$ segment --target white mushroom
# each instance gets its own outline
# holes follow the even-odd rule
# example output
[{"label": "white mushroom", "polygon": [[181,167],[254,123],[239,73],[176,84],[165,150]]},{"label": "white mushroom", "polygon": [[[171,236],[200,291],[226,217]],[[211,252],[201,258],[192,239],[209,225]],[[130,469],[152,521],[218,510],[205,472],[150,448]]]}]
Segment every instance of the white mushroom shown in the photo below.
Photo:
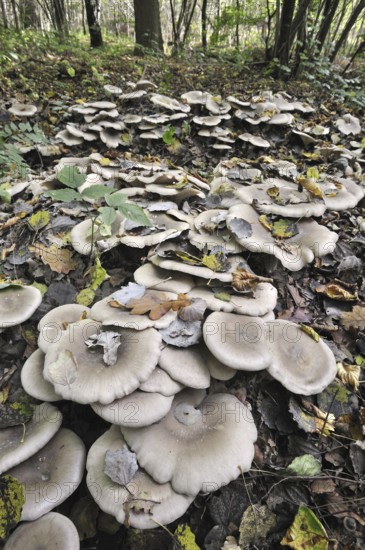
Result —
[{"label": "white mushroom", "polygon": [[17,116],[29,117],[30,116],[34,115],[37,111],[37,107],[34,105],[25,104],[16,102],[12,104],[12,106],[7,110],[11,113]]},{"label": "white mushroom", "polygon": [[4,285],[0,290],[0,330],[22,323],[32,316],[41,303],[42,299],[42,294],[38,289],[32,286],[10,285]]}]

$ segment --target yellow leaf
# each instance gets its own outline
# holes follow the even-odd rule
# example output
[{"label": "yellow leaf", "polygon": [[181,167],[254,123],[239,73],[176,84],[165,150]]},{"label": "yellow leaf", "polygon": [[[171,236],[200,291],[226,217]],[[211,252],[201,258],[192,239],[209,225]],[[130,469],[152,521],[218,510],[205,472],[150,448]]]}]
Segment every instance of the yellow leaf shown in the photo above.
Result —
[{"label": "yellow leaf", "polygon": [[180,546],[183,550],[200,550],[200,547],[196,544],[195,540],[195,536],[188,525],[179,525],[175,531],[174,535],[178,542]]},{"label": "yellow leaf", "polygon": [[37,243],[28,249],[34,251],[36,257],[40,258],[42,262],[50,267],[52,271],[66,274],[73,270],[77,267],[77,262],[72,258],[73,252],[67,249],[60,248],[54,243],[48,247],[41,243]]},{"label": "yellow leaf", "polygon": [[280,219],[273,222],[273,226],[271,230],[273,237],[283,239],[289,238],[295,236],[298,232],[296,224],[292,220],[284,219]]},{"label": "yellow leaf", "polygon": [[316,292],[319,293],[324,294],[330,298],[335,300],[339,300],[348,301],[357,300],[358,296],[356,294],[352,294],[345,289],[339,285],[334,283],[329,283],[325,285],[321,285],[316,288]]},{"label": "yellow leaf", "polygon": [[276,186],[272,186],[274,187],[268,188],[266,192],[268,196],[274,199],[276,199],[280,194],[280,189]]},{"label": "yellow leaf", "polygon": [[82,305],[87,306],[91,305],[94,300],[95,296],[95,294],[94,290],[90,287],[85,289],[84,289],[79,292],[76,297],[76,303]]},{"label": "yellow leaf", "polygon": [[312,328],[308,326],[301,324],[300,325],[300,329],[311,337],[315,342],[319,342],[320,341],[320,337],[318,333]]},{"label": "yellow leaf", "polygon": [[271,231],[273,226],[270,220],[269,220],[267,215],[260,215],[259,218],[260,223],[268,230]]},{"label": "yellow leaf", "polygon": [[209,254],[211,255],[204,255],[201,261],[204,266],[207,267],[213,271],[217,271],[221,269],[222,269],[222,264],[214,254]]},{"label": "yellow leaf", "polygon": [[50,215],[48,211],[44,210],[41,210],[36,213],[33,214],[28,220],[28,224],[36,231],[38,231],[43,228],[49,223],[50,219]]},{"label": "yellow leaf", "polygon": [[102,266],[99,258],[96,258],[95,263],[95,265],[91,267],[90,272],[91,276],[91,280],[90,289],[95,290],[107,279],[109,278],[109,276],[106,271]]},{"label": "yellow leaf", "polygon": [[105,157],[102,158],[98,160],[100,161],[98,161],[101,166],[106,166],[110,165],[110,161],[111,162],[109,158]]},{"label": "yellow leaf", "polygon": [[345,364],[341,362],[337,362],[337,376],[343,383],[352,386],[356,391],[359,387],[359,383],[361,368],[359,365],[351,365]]},{"label": "yellow leaf", "polygon": [[312,195],[317,198],[323,198],[324,194],[321,188],[315,182],[314,178],[307,178],[303,176],[298,176],[296,179],[297,184],[301,186],[305,189]]},{"label": "yellow leaf", "polygon": [[314,167],[309,167],[307,171],[307,178],[310,179],[318,180],[320,175],[318,169]]},{"label": "yellow leaf", "polygon": [[286,533],[285,537],[281,540],[281,545],[290,547],[296,550],[328,550],[328,539],[327,534],[323,526],[311,509],[302,505],[299,508],[292,524]]}]

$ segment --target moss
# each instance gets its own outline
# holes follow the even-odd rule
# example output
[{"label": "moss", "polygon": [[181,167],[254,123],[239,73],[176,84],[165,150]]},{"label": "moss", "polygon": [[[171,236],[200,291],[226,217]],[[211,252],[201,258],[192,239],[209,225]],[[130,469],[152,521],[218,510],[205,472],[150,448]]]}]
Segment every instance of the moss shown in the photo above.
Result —
[{"label": "moss", "polygon": [[8,475],[0,476],[0,540],[7,538],[9,531],[19,523],[21,516],[22,507],[25,501],[24,495],[22,487],[16,479]]}]

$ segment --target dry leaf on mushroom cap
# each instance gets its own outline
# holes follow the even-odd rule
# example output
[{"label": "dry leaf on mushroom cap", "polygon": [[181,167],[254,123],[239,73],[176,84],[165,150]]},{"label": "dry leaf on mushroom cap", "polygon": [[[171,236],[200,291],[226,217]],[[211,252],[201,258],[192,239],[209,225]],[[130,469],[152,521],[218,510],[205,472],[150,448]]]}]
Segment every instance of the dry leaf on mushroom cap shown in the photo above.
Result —
[{"label": "dry leaf on mushroom cap", "polygon": [[306,395],[312,395],[322,392],[335,378],[337,371],[336,360],[330,348],[319,337],[318,341],[301,329],[300,325],[285,320],[276,320],[266,324],[266,344],[269,349],[272,361],[268,368],[269,373],[291,392]]},{"label": "dry leaf on mushroom cap", "polygon": [[71,430],[61,428],[47,444],[25,461],[7,472],[15,478],[24,486],[25,502],[22,509],[21,520],[28,521],[37,519],[65,501],[77,488],[81,481],[83,476],[86,456],[85,447],[81,439]]},{"label": "dry leaf on mushroom cap", "polygon": [[121,243],[134,248],[143,248],[146,246],[153,246],[166,240],[178,237],[183,231],[187,231],[189,228],[189,224],[175,219],[171,215],[163,213],[150,213],[149,217],[152,223],[151,227],[143,228],[142,234],[136,234],[136,224],[127,219],[123,220],[120,226],[120,241]]},{"label": "dry leaf on mushroom cap", "polygon": [[160,354],[161,336],[154,328],[148,328],[141,333],[132,329],[122,328],[118,329],[119,337],[115,363],[107,365],[103,359],[104,348],[99,345],[90,347],[85,343],[92,337],[101,334],[102,324],[90,319],[70,324],[59,340],[46,355],[44,373],[45,379],[52,383],[56,391],[65,399],[69,399],[83,404],[98,402],[105,404],[109,403],[130,393],[138,388],[140,384],[148,378],[157,364]]},{"label": "dry leaf on mushroom cap", "polygon": [[105,512],[114,516],[121,523],[126,523],[133,527],[140,529],[151,529],[163,524],[168,524],[184,514],[194,497],[176,493],[168,482],[162,485],[155,482],[140,468],[125,487],[113,480],[104,472],[106,451],[114,452],[128,448],[117,426],[113,426],[94,442],[88,454],[86,467],[88,472],[86,480],[90,492],[100,508]]},{"label": "dry leaf on mushroom cap", "polygon": [[45,354],[41,349],[36,349],[29,357],[24,364],[21,371],[21,380],[22,386],[26,393],[31,396],[42,401],[52,402],[62,400],[61,396],[56,393],[52,384],[43,378],[43,373]]},{"label": "dry leaf on mushroom cap", "polygon": [[41,303],[42,299],[42,294],[38,289],[32,286],[23,286],[18,284],[6,283],[2,283],[0,286],[0,330],[22,323],[32,316]]},{"label": "dry leaf on mushroom cap", "polygon": [[170,482],[174,490],[180,493],[195,495],[200,491],[208,492],[213,491],[235,479],[243,472],[248,471],[254,456],[254,444],[257,433],[250,410],[231,394],[214,394],[204,399],[200,390],[184,390],[175,397],[171,410],[166,417],[154,425],[136,430],[129,428],[121,428],[124,437],[131,448],[136,453],[139,464],[159,483]]},{"label": "dry leaf on mushroom cap", "polygon": [[35,521],[23,523],[13,532],[5,543],[4,550],[33,550],[40,547],[40,543],[44,548],[50,549],[55,548],[71,550],[80,550],[80,541],[78,532],[73,522],[64,515],[54,512],[49,512]]},{"label": "dry leaf on mushroom cap", "polygon": [[264,181],[263,183],[255,184],[237,190],[236,194],[243,203],[253,205],[258,208],[260,212],[271,213],[284,216],[301,218],[313,216],[317,217],[323,215],[326,209],[326,205],[323,198],[314,196],[303,187],[301,190],[298,184],[289,182],[279,178],[271,178],[269,182]]},{"label": "dry leaf on mushroom cap", "polygon": [[273,235],[267,217],[261,217],[250,205],[240,204],[230,208],[227,218],[227,226],[232,230],[239,219],[251,225],[252,230],[251,234],[245,234],[241,236],[235,232],[235,237],[243,247],[253,252],[271,254],[278,258],[284,266],[291,271],[297,271],[301,269],[308,263],[312,262],[315,257],[320,257],[333,251],[338,238],[338,234],[327,229],[313,220],[302,220],[294,224],[289,232],[292,236],[287,237],[286,229],[290,229],[288,223],[282,221],[284,232],[278,239]]},{"label": "dry leaf on mushroom cap", "polygon": [[221,312],[213,312],[207,317],[203,326],[203,335],[206,346],[215,357],[225,365],[238,370],[256,371],[266,369],[271,363],[271,358],[270,353],[265,341],[265,324],[260,317],[258,317]]},{"label": "dry leaf on mushroom cap", "polygon": [[138,428],[149,425],[160,420],[169,412],[174,395],[166,396],[158,393],[146,392],[137,390],[122,398],[116,400],[109,404],[105,405],[98,403],[92,403],[91,406],[95,413],[108,422],[117,425]]},{"label": "dry leaf on mushroom cap", "polygon": [[54,406],[47,403],[43,403],[34,408],[34,413],[32,419],[24,425],[0,429],[0,474],[26,460],[40,450],[53,437],[60,427],[62,420],[62,415]]},{"label": "dry leaf on mushroom cap", "polygon": [[200,250],[210,250],[219,247],[227,254],[237,254],[242,251],[242,247],[237,242],[226,227],[225,221],[227,212],[226,210],[211,209],[198,214],[194,219],[194,223],[195,229],[189,230],[188,238],[193,246],[194,246]]}]

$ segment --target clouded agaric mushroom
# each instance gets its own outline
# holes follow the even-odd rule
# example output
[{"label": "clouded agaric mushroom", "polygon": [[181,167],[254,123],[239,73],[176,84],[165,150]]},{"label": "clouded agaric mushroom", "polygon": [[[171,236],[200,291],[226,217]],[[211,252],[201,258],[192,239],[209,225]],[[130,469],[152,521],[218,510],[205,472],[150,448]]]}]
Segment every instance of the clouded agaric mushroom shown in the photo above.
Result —
[{"label": "clouded agaric mushroom", "polygon": [[21,519],[28,521],[37,519],[63,502],[74,492],[80,483],[83,475],[85,463],[85,448],[81,439],[75,433],[63,427],[46,445],[24,462],[9,470],[9,474],[18,480],[24,487],[25,502],[22,511]]},{"label": "clouded agaric mushroom", "polygon": [[221,312],[213,312],[207,317],[203,327],[203,332],[204,340],[208,348],[215,357],[224,364],[235,369],[253,371],[265,369],[271,364],[271,355],[265,343],[265,327],[264,323],[260,318]]},{"label": "clouded agaric mushroom", "polygon": [[32,419],[24,425],[16,426],[0,429],[0,472],[1,473],[26,460],[44,447],[59,429],[62,421],[62,415],[56,408],[48,403],[44,403],[35,407]]},{"label": "clouded agaric mushroom", "polygon": [[65,304],[54,308],[42,317],[38,325],[39,336],[38,341],[38,346],[46,353],[53,343],[58,341],[63,331],[66,330],[68,325],[89,317],[90,308],[77,304]]},{"label": "clouded agaric mushroom", "polygon": [[331,350],[320,338],[318,342],[305,332],[297,325],[288,321],[276,320],[269,324],[266,340],[271,356],[271,363],[267,371],[290,391],[298,394],[311,395],[322,392],[334,379],[337,373],[336,360]]},{"label": "clouded agaric mushroom", "polygon": [[133,474],[129,482],[123,485],[113,480],[104,472],[106,452],[115,453],[124,450],[128,452],[126,444],[117,426],[113,426],[93,444],[88,454],[86,467],[88,472],[87,477],[87,484],[90,492],[97,503],[103,511],[116,517],[117,521],[141,529],[154,528],[161,524],[168,524],[184,514],[194,497],[176,493],[169,483],[161,484],[155,482],[146,473],[139,469]]},{"label": "clouded agaric mushroom", "polygon": [[190,347],[186,349],[181,349],[171,346],[167,346],[162,350],[158,365],[163,369],[175,380],[191,388],[208,388],[210,384],[210,373],[204,357],[204,351],[197,346]]},{"label": "clouded agaric mushroom", "polygon": [[348,113],[342,116],[344,117],[338,119],[335,124],[341,133],[347,135],[353,134],[354,135],[361,133],[361,127],[360,122],[358,118]]},{"label": "clouded agaric mushroom", "polygon": [[23,116],[26,117],[31,116],[37,112],[37,107],[34,105],[25,104],[19,103],[13,103],[13,105],[7,110],[10,112],[15,115],[19,116]]},{"label": "clouded agaric mushroom", "polygon": [[49,550],[79,550],[80,546],[79,536],[76,528],[72,521],[65,516],[55,512],[51,512],[34,521],[24,523],[18,527],[11,535],[4,546],[4,550],[40,550],[43,548]]},{"label": "clouded agaric mushroom", "polygon": [[[130,329],[119,329],[117,335],[114,330],[106,347],[107,351],[111,345],[115,347],[115,357],[110,359],[109,364],[104,361],[105,353],[102,343],[98,344],[99,337],[108,339],[108,331],[101,331],[101,324],[93,320],[85,320],[70,325],[46,355],[44,373],[45,378],[52,383],[55,389],[63,398],[82,403],[92,403],[99,402],[107,404],[134,391],[143,382],[148,378],[157,364],[160,354],[161,335],[155,329],[149,328],[140,333]],[[86,341],[91,342],[95,341],[87,346]]]},{"label": "clouded agaric mushroom", "polygon": [[24,390],[31,396],[42,401],[52,402],[60,400],[61,396],[56,393],[52,384],[43,378],[43,373],[45,353],[40,349],[36,349],[30,356],[23,365],[21,372],[21,380]]},{"label": "clouded agaric mushroom", "polygon": [[32,286],[11,285],[7,286],[6,285],[2,288],[0,288],[0,329],[2,329],[22,323],[32,316],[35,311],[39,306],[42,300],[41,292],[36,288]]},{"label": "clouded agaric mushroom", "polygon": [[131,449],[136,453],[139,464],[159,483],[170,482],[174,490],[180,493],[194,495],[201,491],[208,492],[217,490],[220,486],[228,483],[250,468],[254,453],[254,444],[257,433],[250,410],[231,394],[214,394],[201,401],[201,397],[194,390],[185,390],[175,397],[172,408],[166,417],[159,422],[148,427],[136,430],[131,428],[121,428],[123,435]]},{"label": "clouded agaric mushroom", "polygon": [[172,273],[147,262],[138,268],[134,273],[134,278],[137,283],[146,287],[146,288],[155,287],[156,290],[178,293],[185,293],[192,289],[194,282],[192,277],[187,274],[176,272]]}]

